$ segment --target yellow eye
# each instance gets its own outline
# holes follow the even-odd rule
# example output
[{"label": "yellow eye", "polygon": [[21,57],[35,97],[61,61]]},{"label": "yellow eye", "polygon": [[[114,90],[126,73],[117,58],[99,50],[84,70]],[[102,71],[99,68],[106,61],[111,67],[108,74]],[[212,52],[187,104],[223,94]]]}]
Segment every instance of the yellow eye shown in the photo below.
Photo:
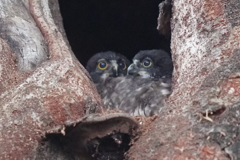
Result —
[{"label": "yellow eye", "polygon": [[120,69],[125,70],[127,67],[125,63],[121,61],[118,63],[119,68],[122,68]]},{"label": "yellow eye", "polygon": [[98,68],[101,70],[105,70],[108,66],[108,63],[105,61],[100,61],[98,64]]},{"label": "yellow eye", "polygon": [[142,63],[143,66],[146,67],[150,67],[152,65],[152,61],[148,59],[145,59]]}]

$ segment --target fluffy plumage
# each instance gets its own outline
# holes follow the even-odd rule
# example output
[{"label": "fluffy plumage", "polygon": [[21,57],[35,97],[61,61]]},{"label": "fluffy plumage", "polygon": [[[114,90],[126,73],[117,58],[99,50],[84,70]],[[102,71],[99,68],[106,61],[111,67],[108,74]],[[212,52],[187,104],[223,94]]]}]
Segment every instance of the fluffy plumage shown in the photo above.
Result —
[{"label": "fluffy plumage", "polygon": [[108,52],[101,52],[96,54],[92,57],[91,57],[87,63],[86,68],[92,78],[94,83],[100,83],[102,82],[109,77],[114,77],[123,76],[127,74],[127,69],[130,63],[130,62],[126,57],[122,55],[111,51],[106,51]]},{"label": "fluffy plumage", "polygon": [[102,98],[103,102],[107,109],[121,110],[132,115],[137,116],[150,116],[158,114],[161,108],[165,103],[164,99],[171,93],[171,87],[169,79],[160,79],[156,81],[152,81],[149,79],[130,76],[125,77],[120,77],[113,79],[107,79],[110,81],[105,81],[105,83],[100,86],[98,84],[98,89]]},{"label": "fluffy plumage", "polygon": [[165,51],[161,50],[144,50],[146,51],[141,51],[133,58],[133,62],[128,68],[128,75],[124,77],[115,77],[117,78],[110,77],[106,78],[102,82],[97,84],[97,88],[107,109],[112,109],[121,110],[135,116],[135,115],[146,116],[150,116],[158,114],[165,102],[164,100],[171,92],[171,81],[173,65],[170,56]]}]

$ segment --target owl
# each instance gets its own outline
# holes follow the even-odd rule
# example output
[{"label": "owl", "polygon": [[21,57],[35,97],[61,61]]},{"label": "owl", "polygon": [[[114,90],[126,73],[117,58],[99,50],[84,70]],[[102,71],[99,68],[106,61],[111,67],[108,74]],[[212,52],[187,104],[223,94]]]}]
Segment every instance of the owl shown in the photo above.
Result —
[{"label": "owl", "polygon": [[170,78],[172,77],[172,73],[173,67],[172,61],[168,53],[162,50],[144,50],[146,51],[141,51],[137,54],[135,56],[133,59],[133,63],[128,67],[128,75],[132,75],[139,76],[139,78],[144,78],[148,79],[155,80],[162,78]]},{"label": "owl", "polygon": [[171,92],[171,81],[173,66],[171,58],[168,53],[162,50],[145,50],[139,52],[133,59],[133,63],[128,67],[126,76],[116,77],[109,77],[104,80],[101,84],[98,84],[98,90],[101,96],[106,109],[113,110],[120,110],[134,116],[144,116],[149,117],[158,114],[165,102],[165,98],[168,97]]},{"label": "owl", "polygon": [[113,51],[109,51],[105,52],[101,52],[96,54],[92,57],[91,57],[87,63],[86,68],[92,78],[93,82],[96,84],[103,83],[106,79],[111,77],[112,78],[121,76],[125,76],[127,73],[127,69],[130,63],[130,61],[124,56],[118,53],[112,52]]}]

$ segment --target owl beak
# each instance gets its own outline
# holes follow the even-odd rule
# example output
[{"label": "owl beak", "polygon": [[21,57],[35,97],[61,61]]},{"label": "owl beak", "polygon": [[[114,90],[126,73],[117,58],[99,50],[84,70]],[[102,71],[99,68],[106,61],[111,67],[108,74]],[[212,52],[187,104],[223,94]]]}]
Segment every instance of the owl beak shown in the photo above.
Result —
[{"label": "owl beak", "polygon": [[128,68],[127,71],[127,75],[134,75],[138,74],[138,70],[135,64],[131,64]]},{"label": "owl beak", "polygon": [[116,77],[118,76],[118,66],[117,62],[113,61],[115,62],[112,62],[112,68],[113,76]]}]

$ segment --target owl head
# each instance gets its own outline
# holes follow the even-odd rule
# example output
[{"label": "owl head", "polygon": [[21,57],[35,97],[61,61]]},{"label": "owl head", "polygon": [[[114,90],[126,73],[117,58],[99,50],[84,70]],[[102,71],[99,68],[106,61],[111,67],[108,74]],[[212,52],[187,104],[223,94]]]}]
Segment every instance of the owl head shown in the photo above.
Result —
[{"label": "owl head", "polygon": [[144,78],[158,78],[171,77],[172,73],[173,67],[172,61],[170,55],[166,52],[162,50],[143,50],[136,54],[133,59],[133,63],[128,67],[128,75],[131,75],[140,76]]},{"label": "owl head", "polygon": [[112,77],[125,76],[127,73],[127,69],[130,63],[130,62],[126,57],[122,55],[111,51],[106,51],[108,52],[101,52],[96,54],[92,57],[91,57],[87,63],[86,68],[95,83],[97,83],[107,78],[108,77]]}]

